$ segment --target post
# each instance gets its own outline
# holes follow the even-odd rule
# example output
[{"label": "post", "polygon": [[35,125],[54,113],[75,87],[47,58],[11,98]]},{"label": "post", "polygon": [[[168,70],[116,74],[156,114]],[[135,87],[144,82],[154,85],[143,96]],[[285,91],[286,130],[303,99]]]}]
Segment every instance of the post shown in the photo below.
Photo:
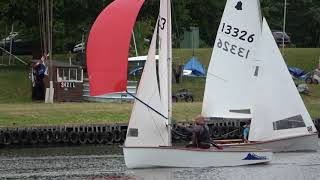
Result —
[{"label": "post", "polygon": [[284,11],[283,26],[283,32],[282,37],[283,35],[282,39],[283,37],[282,46],[282,54],[284,57],[284,38],[286,37],[284,37],[286,29],[286,10],[287,12],[286,8],[287,4],[287,0],[284,0]]},{"label": "post", "polygon": [[132,31],[132,34],[135,48],[136,56],[138,56],[138,52],[136,43],[134,31]]},{"label": "post", "polygon": [[10,36],[11,34],[12,36],[14,27],[13,22],[11,28],[11,33],[9,35],[10,39],[10,48],[9,53],[10,51],[9,61],[9,65],[11,65],[11,61],[12,55],[11,57],[12,51],[13,37]]}]

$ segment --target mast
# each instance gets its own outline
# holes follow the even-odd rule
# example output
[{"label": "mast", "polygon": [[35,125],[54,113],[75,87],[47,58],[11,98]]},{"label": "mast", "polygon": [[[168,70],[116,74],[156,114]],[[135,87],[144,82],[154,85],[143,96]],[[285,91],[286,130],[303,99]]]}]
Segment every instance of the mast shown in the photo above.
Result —
[{"label": "mast", "polygon": [[168,76],[168,131],[169,133],[168,137],[169,145],[172,145],[171,139],[172,117],[172,40],[171,35],[172,31],[171,26],[172,28],[171,19],[171,0],[167,0],[168,7],[167,9],[168,27],[167,35],[168,41],[167,47],[168,55],[168,71],[169,69]]}]

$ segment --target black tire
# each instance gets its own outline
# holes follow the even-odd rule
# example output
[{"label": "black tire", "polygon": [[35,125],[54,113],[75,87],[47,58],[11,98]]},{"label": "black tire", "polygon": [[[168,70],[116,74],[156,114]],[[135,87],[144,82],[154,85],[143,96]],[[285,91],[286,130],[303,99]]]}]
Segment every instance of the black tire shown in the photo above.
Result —
[{"label": "black tire", "polygon": [[211,136],[214,138],[219,138],[220,136],[220,134],[219,127],[215,126],[213,127],[212,128],[212,132]]},{"label": "black tire", "polygon": [[79,143],[82,144],[86,144],[88,140],[85,132],[79,132]]},{"label": "black tire", "polygon": [[105,134],[104,138],[105,136],[105,140],[106,144],[112,144],[114,139],[113,138],[113,134],[110,132],[106,132],[103,134]]},{"label": "black tire", "polygon": [[18,144],[19,142],[19,132],[17,131],[12,131],[11,134],[12,143],[14,144]]},{"label": "black tire", "polygon": [[78,144],[79,138],[79,134],[76,132],[73,131],[69,133],[69,138],[71,143],[74,144]]},{"label": "black tire", "polygon": [[88,141],[88,143],[93,144],[95,143],[96,139],[96,134],[93,132],[87,132],[86,134]]},{"label": "black tire", "polygon": [[9,132],[4,132],[3,131],[2,136],[1,140],[2,138],[2,143],[5,145],[10,145],[12,142],[12,140]]},{"label": "black tire", "polygon": [[235,138],[236,134],[236,128],[232,127],[229,127],[229,131],[228,138],[232,139]]},{"label": "black tire", "polygon": [[45,134],[46,141],[48,144],[52,144],[54,142],[54,138],[53,133],[52,131],[45,131],[44,135]]},{"label": "black tire", "polygon": [[308,77],[310,78],[308,78],[304,81],[308,84],[312,84],[313,82],[312,78]]},{"label": "black tire", "polygon": [[28,138],[29,136],[27,131],[25,130],[23,130],[19,132],[19,140],[22,144],[26,144],[28,142]]},{"label": "black tire", "polygon": [[56,130],[53,132],[53,137],[54,143],[59,143],[63,140],[62,139],[60,131]]},{"label": "black tire", "polygon": [[118,143],[121,142],[121,131],[117,129],[113,130],[113,138],[114,142]]},{"label": "black tire", "polygon": [[70,142],[69,137],[69,133],[66,131],[61,131],[61,141],[64,143],[69,143]]},{"label": "black tire", "polygon": [[193,102],[193,97],[191,96],[187,96],[184,98],[186,102]]},{"label": "black tire", "polygon": [[46,141],[46,139],[44,131],[39,131],[38,134],[38,138],[39,136],[38,141],[40,144],[44,144]]},{"label": "black tire", "polygon": [[221,127],[220,128],[220,137],[222,138],[226,138],[227,136],[225,135],[229,132],[228,131],[227,127],[223,127],[225,126]]},{"label": "black tire", "polygon": [[105,135],[103,132],[97,132],[96,135],[96,140],[98,144],[103,144],[105,140],[104,134]]},{"label": "black tire", "polygon": [[31,130],[30,132],[29,130],[30,143],[33,144],[37,144],[39,139],[39,135],[37,130]]},{"label": "black tire", "polygon": [[124,142],[126,138],[127,130],[128,129],[122,129],[121,132],[121,141]]},{"label": "black tire", "polygon": [[319,84],[319,83],[317,79],[314,79],[313,82],[315,84]]}]

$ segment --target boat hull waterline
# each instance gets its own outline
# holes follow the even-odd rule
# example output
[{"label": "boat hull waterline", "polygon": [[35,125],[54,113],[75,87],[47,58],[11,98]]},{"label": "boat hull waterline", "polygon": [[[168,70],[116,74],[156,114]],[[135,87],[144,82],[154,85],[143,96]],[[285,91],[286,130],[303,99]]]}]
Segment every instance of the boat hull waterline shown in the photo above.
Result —
[{"label": "boat hull waterline", "polygon": [[129,168],[145,168],[168,167],[185,167],[189,168],[193,167],[220,167],[237,166],[253,164],[267,163],[272,160],[272,152],[267,150],[261,150],[249,148],[227,148],[223,150],[207,149],[185,148],[163,147],[123,147],[124,156],[126,165]]},{"label": "boat hull waterline", "polygon": [[313,134],[300,136],[278,139],[267,141],[263,141],[251,143],[239,143],[221,144],[221,146],[226,147],[239,147],[256,148],[260,148],[264,149],[264,148],[272,150],[274,152],[292,152],[313,151],[317,151],[319,148],[318,141],[318,137],[317,132]]}]

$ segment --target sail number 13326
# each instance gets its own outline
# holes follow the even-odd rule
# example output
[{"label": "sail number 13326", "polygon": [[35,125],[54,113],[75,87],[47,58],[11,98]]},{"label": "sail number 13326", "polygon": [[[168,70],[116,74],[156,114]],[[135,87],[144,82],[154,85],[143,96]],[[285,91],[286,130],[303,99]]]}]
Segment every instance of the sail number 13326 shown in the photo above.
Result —
[{"label": "sail number 13326", "polygon": [[239,57],[247,59],[250,53],[250,50],[248,50],[244,48],[240,47],[230,43],[231,42],[225,41],[220,40],[222,39],[218,39],[217,43],[217,47],[223,50],[224,51],[229,52],[234,55],[238,55]]},{"label": "sail number 13326", "polygon": [[243,41],[247,41],[247,42],[251,43],[255,40],[254,39],[255,34],[253,34],[249,35],[247,31],[243,30],[241,30],[238,28],[232,26],[225,23],[224,24],[223,22],[221,31],[225,33],[226,34],[230,35],[235,38],[238,38]]}]

